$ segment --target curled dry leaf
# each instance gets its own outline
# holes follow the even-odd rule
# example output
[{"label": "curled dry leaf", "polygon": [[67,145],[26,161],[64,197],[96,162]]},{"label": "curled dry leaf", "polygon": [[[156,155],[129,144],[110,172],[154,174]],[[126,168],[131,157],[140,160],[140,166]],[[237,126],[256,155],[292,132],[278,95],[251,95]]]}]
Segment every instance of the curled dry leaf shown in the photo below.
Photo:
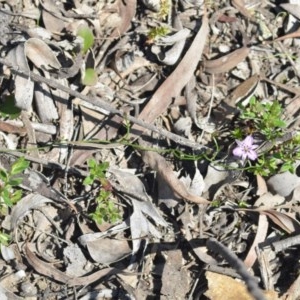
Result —
[{"label": "curled dry leaf", "polygon": [[174,65],[179,59],[182,53],[185,43],[186,39],[189,35],[190,34],[190,30],[186,28],[183,28],[181,21],[178,15],[176,14],[174,18],[173,27],[177,30],[179,30],[177,32],[170,36],[162,37],[158,42],[166,45],[167,44],[172,44],[172,46],[169,50],[165,51],[165,49],[158,54],[158,58],[159,60],[167,65]]},{"label": "curled dry leaf", "polygon": [[88,283],[90,284],[97,280],[100,280],[102,277],[112,275],[121,272],[120,270],[113,268],[106,268],[95,272],[90,275],[79,277],[73,277],[69,276],[65,273],[57,269],[51,264],[45,262],[41,260],[29,249],[29,245],[26,243],[25,248],[26,257],[29,264],[39,273],[45,276],[53,279],[57,281],[65,284],[71,286],[85,285]]},{"label": "curled dry leaf", "polygon": [[[49,89],[44,83],[38,83],[34,92],[34,83],[27,79],[16,75],[15,83],[16,89],[15,96],[16,106],[27,111],[30,110],[34,93],[36,97],[36,103],[39,116],[43,122],[47,122],[53,119],[57,119],[58,117],[57,111],[52,99]],[[61,66],[55,55],[49,46],[43,41],[37,38],[29,38],[23,45],[19,45],[11,51],[8,57],[10,60],[14,58],[21,70],[29,71],[29,67],[27,62],[27,58],[31,60],[37,68],[48,69],[60,69]],[[35,68],[32,72],[36,72]]]},{"label": "curled dry leaf", "polygon": [[250,48],[245,46],[241,48],[236,50],[232,52],[219,58],[212,60],[208,60],[204,62],[204,69],[207,73],[211,74],[215,74],[227,72],[234,68],[248,56],[250,52]]},{"label": "curled dry leaf", "polygon": [[186,38],[187,38],[191,31],[187,29],[183,29],[174,34],[175,35],[180,35],[181,39],[180,40],[175,42],[173,46],[167,51],[164,50],[159,52],[157,58],[162,62],[167,65],[173,65],[177,62],[181,55],[184,47]]},{"label": "curled dry leaf", "polygon": [[210,202],[204,198],[200,196],[194,195],[189,192],[185,186],[176,176],[170,166],[162,156],[155,152],[143,151],[142,153],[142,157],[145,163],[149,165],[153,170],[157,171],[160,175],[170,187],[173,191],[176,194],[180,197],[191,202],[201,204],[210,204]]},{"label": "curled dry leaf", "polygon": [[57,59],[56,56],[51,49],[45,42],[40,39],[36,38],[29,38],[25,43],[25,53],[28,58],[34,63],[37,68],[41,68],[43,69],[50,70],[54,68],[56,69],[60,69],[61,65]]},{"label": "curled dry leaf", "polygon": [[17,204],[13,207],[11,215],[11,230],[15,230],[17,228],[18,224],[26,214],[27,214],[32,210],[42,206],[46,204],[46,203],[53,202],[51,199],[42,196],[38,194],[29,194],[21,199]]}]

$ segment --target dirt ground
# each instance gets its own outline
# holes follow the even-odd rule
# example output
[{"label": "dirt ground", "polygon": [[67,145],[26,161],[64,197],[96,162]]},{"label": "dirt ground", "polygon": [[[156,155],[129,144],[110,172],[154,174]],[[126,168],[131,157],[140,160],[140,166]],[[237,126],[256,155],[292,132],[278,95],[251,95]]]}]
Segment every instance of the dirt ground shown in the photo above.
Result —
[{"label": "dirt ground", "polygon": [[240,299],[300,299],[300,225],[299,221],[300,183],[299,153],[300,63],[299,53],[300,21],[300,1],[226,0],[222,1],[180,0],[73,0],[12,0],[0,2],[0,243],[0,299],[209,299],[213,300]]}]

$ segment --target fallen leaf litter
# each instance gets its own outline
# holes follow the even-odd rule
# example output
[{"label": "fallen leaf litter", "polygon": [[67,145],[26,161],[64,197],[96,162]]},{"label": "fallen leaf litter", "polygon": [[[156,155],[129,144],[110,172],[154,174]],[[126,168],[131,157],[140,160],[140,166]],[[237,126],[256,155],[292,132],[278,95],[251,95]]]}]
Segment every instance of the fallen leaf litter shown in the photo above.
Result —
[{"label": "fallen leaf litter", "polygon": [[[295,175],[287,172],[264,177],[240,170],[247,157],[254,161],[298,135],[299,82],[298,31],[292,26],[299,23],[300,5],[289,3],[280,5],[275,1],[163,1],[129,0],[56,2],[51,0],[43,0],[38,3],[33,1],[2,1],[0,8],[1,91],[0,124],[0,168],[8,171],[18,156],[31,162],[30,168],[18,175],[22,178],[22,199],[11,208],[1,211],[1,231],[12,235],[8,246],[1,244],[0,296],[10,299],[61,299],[118,298],[145,299],[149,297],[168,299],[235,299],[237,290],[239,299],[299,299],[299,182],[297,162]],[[241,105],[247,105],[252,96],[268,102],[278,100],[284,108],[284,120],[288,125],[288,132],[275,141],[252,140],[251,126],[237,121]],[[89,216],[95,209],[99,190],[110,194],[110,199],[118,208],[121,217],[114,225],[106,222],[97,225]],[[109,162],[109,167],[105,171],[106,180],[85,187],[82,182],[89,173],[87,162],[91,157],[98,163]],[[240,142],[238,151],[232,133],[235,126],[247,128],[251,143]],[[83,28],[93,41],[89,43],[78,34]],[[17,118],[13,119],[8,103],[14,103]]]}]

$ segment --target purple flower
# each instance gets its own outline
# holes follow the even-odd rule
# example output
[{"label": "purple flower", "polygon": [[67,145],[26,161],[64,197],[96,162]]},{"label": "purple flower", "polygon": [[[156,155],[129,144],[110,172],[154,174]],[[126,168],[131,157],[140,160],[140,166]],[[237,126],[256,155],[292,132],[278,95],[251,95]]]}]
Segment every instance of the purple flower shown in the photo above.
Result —
[{"label": "purple flower", "polygon": [[236,156],[241,157],[244,162],[248,157],[250,160],[254,160],[257,159],[257,154],[255,150],[258,146],[257,145],[253,145],[253,137],[250,135],[249,135],[242,141],[235,140],[238,145],[237,147],[233,149],[233,154]]}]

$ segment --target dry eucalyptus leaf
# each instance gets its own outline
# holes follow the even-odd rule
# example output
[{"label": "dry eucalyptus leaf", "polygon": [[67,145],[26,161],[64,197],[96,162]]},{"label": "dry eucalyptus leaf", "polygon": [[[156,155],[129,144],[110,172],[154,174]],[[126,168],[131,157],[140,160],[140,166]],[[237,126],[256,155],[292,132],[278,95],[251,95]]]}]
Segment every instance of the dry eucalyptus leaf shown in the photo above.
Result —
[{"label": "dry eucalyptus leaf", "polygon": [[282,212],[277,211],[273,209],[267,208],[269,207],[260,207],[255,209],[245,208],[239,208],[238,210],[244,211],[248,211],[257,212],[264,215],[268,216],[273,222],[289,234],[294,232],[299,233],[300,231],[300,224],[297,219],[291,216],[290,214]]},{"label": "dry eucalyptus leaf", "polygon": [[264,242],[267,236],[269,225],[267,218],[265,215],[259,215],[259,217],[257,229],[254,241],[253,242],[244,261],[244,265],[245,264],[247,268],[252,268],[257,258],[256,248],[260,243]]},{"label": "dry eucalyptus leaf", "polygon": [[205,185],[204,180],[202,175],[197,167],[196,163],[195,166],[195,173],[193,178],[190,177],[190,175],[188,175],[185,177],[181,177],[180,180],[188,187],[188,191],[193,194],[198,195],[202,195]]},{"label": "dry eucalyptus leaf", "polygon": [[130,217],[130,227],[132,242],[132,255],[136,254],[139,250],[141,245],[141,240],[149,239],[150,236],[153,236],[157,238],[161,238],[162,237],[158,230],[150,223],[142,212],[138,201],[132,199],[134,210]]},{"label": "dry eucalyptus leaf", "polygon": [[258,174],[256,175],[257,185],[257,193],[255,193],[259,196],[261,196],[267,193],[268,192],[268,188],[266,182],[264,178]]},{"label": "dry eucalyptus leaf", "polygon": [[210,74],[215,74],[227,72],[234,68],[248,56],[250,52],[250,48],[248,47],[242,47],[242,48],[235,50],[232,52],[219,58],[213,60],[209,60],[205,61],[204,66],[205,71]]},{"label": "dry eucalyptus leaf", "polygon": [[191,194],[187,189],[184,184],[180,181],[174,173],[170,165],[167,164],[166,160],[162,156],[155,152],[147,151],[142,151],[142,157],[145,163],[149,165],[153,170],[157,171],[164,180],[171,188],[176,195],[184,199],[195,203],[202,204],[210,204],[210,202],[204,198],[198,195]]},{"label": "dry eucalyptus leaf", "polygon": [[49,88],[46,84],[42,83],[36,83],[35,89],[34,91],[36,106],[37,112],[42,122],[47,123],[49,123],[59,118],[58,113],[53,101],[52,96],[52,95]]},{"label": "dry eucalyptus leaf", "polygon": [[[192,44],[188,50],[185,55],[176,68],[167,78],[163,83],[156,91],[150,100],[140,114],[138,118],[146,122],[152,123],[160,114],[164,113],[170,104],[173,98],[177,97],[185,86],[192,76],[197,66],[202,54],[208,32],[208,20],[205,14],[202,19],[202,25],[195,37]],[[144,132],[144,128],[140,126],[134,125],[131,131],[137,134]]]},{"label": "dry eucalyptus leaf", "polygon": [[123,221],[123,222],[112,227],[111,227],[107,230],[102,232],[88,233],[81,235],[78,239],[78,240],[82,246],[86,247],[88,242],[91,242],[108,237],[115,235],[121,232],[121,233],[128,229],[129,227],[127,223],[128,222]]},{"label": "dry eucalyptus leaf", "polygon": [[[31,109],[32,101],[33,100],[34,84],[31,80],[20,76],[16,75],[15,80],[15,103],[17,107],[23,110],[28,111]],[[24,49],[24,44],[20,44],[15,48],[14,48],[8,53],[7,58],[12,64],[17,66],[22,70],[26,71],[30,71],[25,54]]]},{"label": "dry eucalyptus leaf", "polygon": [[[139,178],[135,175],[126,172],[111,168],[109,171],[116,177],[122,187],[132,194],[136,194],[140,199],[138,200],[131,198],[131,200],[133,207],[133,212],[129,218],[130,222],[130,227],[132,242],[132,253],[134,254],[140,249],[141,240],[150,237],[148,236],[153,236],[157,238],[161,238],[161,235],[157,228],[157,225],[167,227],[168,225],[164,219],[163,219],[158,210],[151,201],[151,198],[147,195],[143,184]],[[150,218],[157,224],[155,227],[148,218]]]},{"label": "dry eucalyptus leaf", "polygon": [[131,193],[138,195],[141,199],[145,199],[145,201],[140,200],[136,203],[134,203],[138,209],[151,218],[159,225],[166,227],[168,225],[165,220],[161,216],[159,211],[154,205],[151,201],[150,196],[146,193],[145,188],[141,180],[137,176],[130,173],[119,170],[110,167],[109,171],[115,175],[121,186]]},{"label": "dry eucalyptus leaf", "polygon": [[26,258],[28,262],[38,273],[62,283],[72,286],[86,285],[88,283],[90,284],[97,280],[98,280],[105,276],[116,274],[120,272],[120,270],[113,268],[106,268],[95,272],[89,275],[78,277],[69,276],[65,273],[55,268],[53,264],[47,263],[38,258],[29,248],[30,244],[26,244],[25,248]]},{"label": "dry eucalyptus leaf", "polygon": [[37,38],[29,38],[25,43],[25,53],[28,58],[29,59],[34,63],[36,67],[40,69],[47,70],[60,69],[61,65],[57,59],[56,55],[54,53],[50,47],[42,40]]},{"label": "dry eucalyptus leaf", "polygon": [[271,210],[264,210],[259,212],[262,213],[266,215],[276,224],[288,233],[294,233],[294,232],[299,234],[300,232],[300,224],[297,220],[286,213],[284,213],[273,210],[269,209]]}]

